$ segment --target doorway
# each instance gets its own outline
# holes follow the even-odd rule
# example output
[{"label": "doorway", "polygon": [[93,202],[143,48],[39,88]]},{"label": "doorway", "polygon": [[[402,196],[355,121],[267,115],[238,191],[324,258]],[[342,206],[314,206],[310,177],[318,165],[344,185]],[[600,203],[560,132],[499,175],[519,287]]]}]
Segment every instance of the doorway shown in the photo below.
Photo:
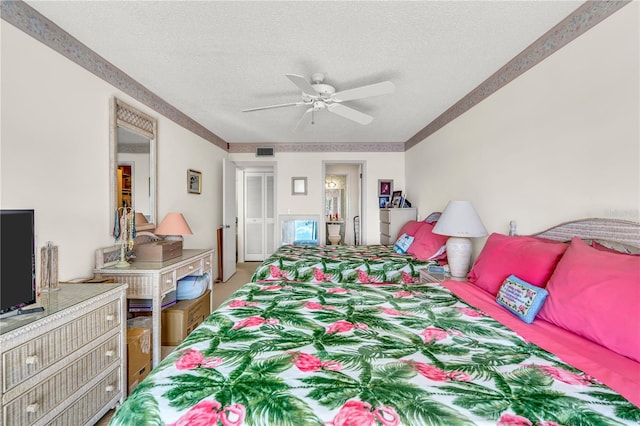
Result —
[{"label": "doorway", "polygon": [[329,224],[340,226],[340,234],[341,238],[339,244],[353,245],[357,243],[364,244],[360,237],[362,235],[361,228],[363,224],[363,194],[362,187],[364,168],[364,162],[324,162],[324,198],[323,202],[324,210],[324,239],[323,244],[330,244],[328,228]]}]

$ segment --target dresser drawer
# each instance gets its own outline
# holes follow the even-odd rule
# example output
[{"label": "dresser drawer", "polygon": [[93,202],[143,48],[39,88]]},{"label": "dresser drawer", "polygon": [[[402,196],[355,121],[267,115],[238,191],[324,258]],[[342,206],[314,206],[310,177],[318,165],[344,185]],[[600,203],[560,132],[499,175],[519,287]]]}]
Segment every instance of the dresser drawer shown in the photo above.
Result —
[{"label": "dresser drawer", "polygon": [[120,365],[120,344],[121,334],[117,333],[95,348],[39,383],[30,389],[22,393],[3,407],[3,416],[7,425],[16,424],[31,424],[47,414],[86,384],[106,370],[115,365]]},{"label": "dresser drawer", "polygon": [[385,222],[390,222],[390,211],[388,210],[380,210],[380,221]]},{"label": "dresser drawer", "polygon": [[203,262],[203,273],[209,272],[210,273],[211,273],[213,266],[213,255],[211,254],[204,257]]},{"label": "dresser drawer", "polygon": [[381,234],[380,237],[380,244],[384,245],[388,245],[393,244],[393,243],[388,235]]},{"label": "dresser drawer", "polygon": [[5,393],[25,380],[35,375],[46,368],[67,357],[75,351],[110,331],[120,326],[121,306],[119,301],[112,301],[43,335],[37,337],[2,354],[2,388]]},{"label": "dresser drawer", "polygon": [[177,286],[177,283],[175,275],[175,271],[173,271],[162,274],[160,280],[160,284],[161,294],[166,294],[167,292],[175,290]]},{"label": "dresser drawer", "polygon": [[389,223],[381,222],[380,223],[380,233],[390,236],[390,225]]},{"label": "dresser drawer", "polygon": [[176,274],[176,278],[179,279],[189,275],[194,275],[197,271],[198,273],[202,271],[202,259],[198,259],[198,260],[191,262],[188,264],[177,269]]},{"label": "dresser drawer", "polygon": [[60,414],[47,424],[63,426],[87,424],[100,409],[120,395],[123,391],[120,381],[120,369],[116,368],[95,386],[85,393]]}]

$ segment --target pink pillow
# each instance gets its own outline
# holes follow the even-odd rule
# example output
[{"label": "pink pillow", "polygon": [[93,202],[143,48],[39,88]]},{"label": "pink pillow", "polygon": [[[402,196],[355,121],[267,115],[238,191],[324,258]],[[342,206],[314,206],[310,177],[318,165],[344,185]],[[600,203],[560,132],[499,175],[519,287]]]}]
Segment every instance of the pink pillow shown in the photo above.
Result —
[{"label": "pink pillow", "polygon": [[545,304],[539,312],[538,317],[574,333],[587,338],[620,354],[640,362],[640,257],[597,250],[575,237],[557,266],[547,286],[549,295]]},{"label": "pink pillow", "polygon": [[425,222],[421,221],[407,221],[402,227],[398,233],[397,237],[396,235],[396,241],[401,235],[406,234],[410,236],[415,236],[416,233]]},{"label": "pink pillow", "polygon": [[414,235],[414,240],[410,247],[408,248],[407,253],[412,255],[417,259],[422,261],[440,258],[440,251],[445,244],[448,238],[447,236],[431,233],[435,225],[434,223],[429,223],[421,222],[421,226]]},{"label": "pink pillow", "polygon": [[544,288],[558,261],[567,248],[569,244],[530,236],[510,236],[494,233],[489,236],[468,277],[470,282],[495,296],[506,278],[512,274],[535,286]]}]

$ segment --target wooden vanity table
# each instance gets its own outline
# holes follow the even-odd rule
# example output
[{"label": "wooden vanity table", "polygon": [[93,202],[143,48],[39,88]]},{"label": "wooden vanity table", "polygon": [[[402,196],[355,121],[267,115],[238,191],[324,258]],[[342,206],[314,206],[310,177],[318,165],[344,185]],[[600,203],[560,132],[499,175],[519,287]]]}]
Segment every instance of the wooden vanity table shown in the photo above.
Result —
[{"label": "wooden vanity table", "polygon": [[[152,305],[152,367],[157,366],[161,360],[161,333],[162,319],[161,315],[162,299],[167,293],[176,290],[178,280],[190,275],[199,275],[209,272],[212,276],[213,257],[214,249],[185,249],[181,256],[162,262],[133,262],[129,268],[117,268],[113,266],[94,268],[94,273],[97,278],[112,278],[115,282],[128,284],[127,299],[151,299]],[[211,281],[209,285],[211,301],[209,306],[213,306],[213,290]]]}]

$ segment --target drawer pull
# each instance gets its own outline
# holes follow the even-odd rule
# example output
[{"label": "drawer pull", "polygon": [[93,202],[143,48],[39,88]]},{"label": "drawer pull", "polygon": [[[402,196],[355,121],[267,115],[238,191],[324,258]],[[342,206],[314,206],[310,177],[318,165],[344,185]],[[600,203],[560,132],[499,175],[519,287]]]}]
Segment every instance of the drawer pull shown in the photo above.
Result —
[{"label": "drawer pull", "polygon": [[108,357],[113,357],[115,355],[115,351],[113,350],[108,350],[105,352],[105,356]]},{"label": "drawer pull", "polygon": [[112,385],[108,385],[105,387],[105,391],[109,393],[113,392],[115,389],[116,388]]},{"label": "drawer pull", "polygon": [[193,265],[189,265],[189,270],[193,270],[194,268],[194,266]]},{"label": "drawer pull", "polygon": [[35,364],[39,361],[39,357],[36,355],[31,355],[26,358],[26,364],[29,365],[33,365]]},{"label": "drawer pull", "polygon": [[168,284],[172,283],[173,280],[171,279],[167,279],[166,282]]},{"label": "drawer pull", "polygon": [[37,403],[32,403],[34,404],[29,404],[26,409],[27,412],[30,413],[35,413],[37,412],[39,408],[39,404]]},{"label": "drawer pull", "polygon": [[106,316],[106,320],[109,321],[114,321],[115,319],[115,315],[113,314],[109,314]]}]

